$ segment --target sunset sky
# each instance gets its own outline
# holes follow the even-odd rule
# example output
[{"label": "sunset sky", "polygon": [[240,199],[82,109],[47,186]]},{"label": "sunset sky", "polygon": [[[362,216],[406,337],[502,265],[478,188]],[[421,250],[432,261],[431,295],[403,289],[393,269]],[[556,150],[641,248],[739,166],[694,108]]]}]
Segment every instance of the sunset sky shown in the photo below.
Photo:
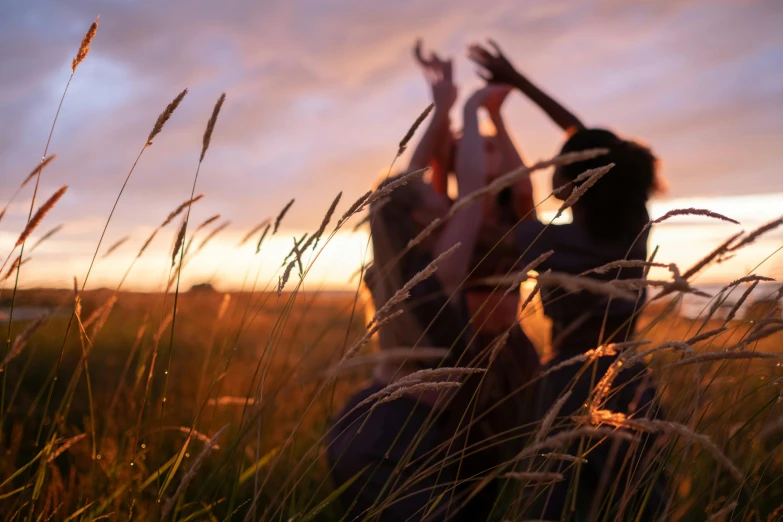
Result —
[{"label": "sunset sky", "polygon": [[[100,27],[90,54],[77,71],[66,98],[49,150],[59,155],[42,177],[39,202],[66,183],[70,190],[39,228],[38,235],[61,223],[65,228],[36,251],[22,272],[22,284],[67,286],[74,275],[81,279],[120,186],[161,109],[185,86],[191,91],[138,166],[110,226],[104,248],[126,234],[132,239],[95,269],[90,287],[115,284],[149,233],[178,204],[189,196],[206,122],[221,91],[228,95],[196,187],[207,196],[193,207],[193,223],[219,212],[233,223],[184,274],[188,283],[211,279],[224,288],[240,285],[248,272],[255,276],[254,246],[236,248],[245,232],[296,197],[279,235],[262,256],[261,284],[273,279],[293,237],[316,227],[338,190],[344,192],[340,213],[386,170],[402,135],[429,100],[426,84],[410,53],[417,36],[443,54],[454,56],[461,101],[481,84],[463,51],[467,42],[493,37],[523,72],[573,109],[588,125],[608,127],[649,144],[660,158],[670,191],[651,205],[653,217],[675,207],[704,206],[742,221],[742,228],[686,219],[658,228],[651,241],[662,246],[658,259],[687,266],[735,231],[752,228],[783,214],[783,3],[778,0],[514,1],[419,0],[415,1],[240,1],[172,0],[161,2],[71,0],[9,2],[0,21],[0,44],[5,51],[0,76],[0,206],[4,204],[40,158],[77,47],[90,22],[100,13]],[[555,155],[563,139],[553,125],[520,94],[514,94],[505,107],[507,123],[529,161]],[[365,232],[338,237],[316,264],[311,284],[343,289],[366,251]],[[175,224],[159,237],[131,275],[130,283],[137,288],[158,289],[165,279]],[[719,281],[743,275],[783,245],[783,232],[777,231],[741,256],[706,273],[703,281]],[[28,216],[30,189],[14,202],[0,225],[0,254],[5,260]],[[783,276],[783,253],[764,262],[758,273]],[[542,172],[535,179],[538,197],[548,194],[548,175]]]}]

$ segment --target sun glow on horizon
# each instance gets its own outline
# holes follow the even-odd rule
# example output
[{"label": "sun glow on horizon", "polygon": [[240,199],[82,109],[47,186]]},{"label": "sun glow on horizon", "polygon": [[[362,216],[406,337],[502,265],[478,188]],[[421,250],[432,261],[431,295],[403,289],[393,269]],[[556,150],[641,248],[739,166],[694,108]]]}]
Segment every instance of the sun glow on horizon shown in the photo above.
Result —
[{"label": "sun glow on horizon", "polygon": [[[741,226],[698,217],[684,216],[655,226],[650,238],[649,249],[660,247],[657,260],[686,267],[696,262],[732,234],[740,230],[748,231],[778,217],[779,208],[774,203],[783,200],[783,193],[715,198],[683,198],[652,201],[650,207],[653,220],[674,208],[708,208],[741,221]],[[189,289],[193,284],[210,283],[220,290],[236,290],[253,286],[258,290],[274,290],[285,268],[283,261],[291,251],[295,240],[302,237],[304,230],[283,230],[266,239],[259,254],[255,253],[257,237],[238,247],[245,231],[228,229],[185,265],[180,288]],[[323,237],[316,256],[309,250],[302,259],[305,268],[310,265],[303,285],[304,289],[333,290],[356,290],[359,281],[356,275],[363,263],[370,263],[372,256],[367,227],[351,232],[338,232],[327,241]],[[81,281],[89,264],[94,246],[85,240],[66,239],[55,236],[40,246],[24,266],[20,283],[21,288],[46,287],[71,288],[73,276]],[[728,281],[745,275],[760,263],[757,273],[774,277],[783,275],[783,254],[775,252],[783,246],[781,231],[773,231],[725,263],[710,267],[697,281],[703,284]],[[165,233],[136,263],[125,285],[125,290],[160,291],[164,289],[171,273],[171,245],[165,246]],[[98,259],[90,277],[88,288],[115,288],[138,251],[138,244],[130,241],[106,259]],[[16,236],[4,231],[0,236],[0,247],[10,251]],[[298,268],[294,268],[286,288],[291,290],[298,282]],[[654,269],[650,277],[669,278],[666,270]],[[540,212],[540,218],[548,223],[554,213]],[[567,216],[557,222],[568,222]]]}]

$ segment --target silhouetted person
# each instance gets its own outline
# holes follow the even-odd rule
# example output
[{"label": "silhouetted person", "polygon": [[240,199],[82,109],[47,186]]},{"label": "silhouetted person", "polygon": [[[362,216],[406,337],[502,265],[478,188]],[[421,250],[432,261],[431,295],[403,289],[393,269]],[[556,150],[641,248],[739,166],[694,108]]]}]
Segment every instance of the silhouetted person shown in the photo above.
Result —
[{"label": "silhouetted person", "polygon": [[[635,142],[623,139],[608,130],[587,128],[577,117],[541,90],[515,69],[493,42],[495,54],[478,45],[469,46],[469,57],[486,70],[482,75],[488,82],[513,86],[535,103],[566,133],[566,141],[561,149],[562,153],[597,148],[607,148],[609,153],[592,160],[575,163],[555,170],[552,182],[554,188],[562,187],[588,169],[615,163],[614,167],[582,195],[572,208],[573,220],[570,224],[556,225],[539,222],[533,213],[516,226],[515,237],[524,264],[549,251],[554,253],[536,269],[540,272],[550,270],[575,275],[586,274],[601,280],[640,278],[645,273],[642,267],[615,269],[603,274],[589,272],[616,259],[647,260],[647,200],[659,185],[656,169],[656,159],[649,149]],[[572,465],[566,480],[559,483],[541,500],[531,516],[554,520],[604,513],[614,517],[622,508],[627,516],[647,494],[645,520],[664,508],[666,495],[664,480],[649,479],[648,469],[638,469],[643,460],[653,457],[651,437],[644,448],[631,450],[626,444],[613,448],[611,443],[603,443],[591,451],[579,475],[575,503],[568,489],[576,484]],[[567,292],[558,287],[541,289],[544,312],[552,321],[553,360],[544,367],[544,371],[570,358],[606,343],[624,341],[633,336],[637,310],[644,303],[645,292],[640,290],[637,300],[608,299],[604,296],[586,292]],[[537,410],[540,418],[567,389],[573,393],[560,412],[560,416],[572,415],[582,409],[594,386],[614,359],[601,356],[587,369],[579,363],[545,376],[537,390]],[[618,391],[612,395],[605,408],[635,416],[657,416],[653,389],[646,367],[638,365],[623,372],[613,384]],[[560,199],[566,199],[574,188],[573,183],[555,194]]]}]

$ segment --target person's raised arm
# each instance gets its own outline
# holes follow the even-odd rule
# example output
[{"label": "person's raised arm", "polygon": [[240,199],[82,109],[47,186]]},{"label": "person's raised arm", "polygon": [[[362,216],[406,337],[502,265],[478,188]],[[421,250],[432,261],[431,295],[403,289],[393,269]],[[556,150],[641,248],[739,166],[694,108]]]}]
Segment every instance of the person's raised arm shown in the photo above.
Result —
[{"label": "person's raised arm", "polygon": [[[499,166],[501,174],[505,174],[525,165],[523,160],[506,127],[501,108],[505,96],[491,97],[484,105],[496,130],[496,139],[500,154],[500,162]],[[514,210],[518,219],[536,219],[533,197],[532,183],[529,176],[516,183],[512,188]]]},{"label": "person's raised arm", "polygon": [[417,41],[414,51],[415,57],[421,66],[430,85],[434,109],[430,122],[414,150],[408,166],[408,171],[418,170],[430,166],[433,171],[433,186],[438,193],[445,194],[447,186],[448,164],[451,137],[449,112],[457,96],[457,89],[453,82],[453,68],[451,60],[442,60],[433,52],[428,60],[422,56],[421,41]]},{"label": "person's raised arm", "polygon": [[524,165],[524,162],[511,138],[504,121],[501,110],[502,104],[505,100],[506,96],[493,96],[484,106],[496,130],[496,141],[500,154],[500,160],[499,167],[502,174],[507,173]]},{"label": "person's raised arm", "polygon": [[537,105],[559,126],[566,132],[570,134],[585,127],[578,117],[535,85],[519,72],[515,68],[505,56],[495,42],[491,40],[489,42],[497,53],[494,55],[483,47],[477,44],[469,45],[469,58],[485,69],[485,74],[480,75],[489,82],[508,84],[518,89]]},{"label": "person's raised arm", "polygon": [[[480,133],[478,123],[478,110],[494,97],[503,97],[508,92],[506,87],[491,85],[478,90],[469,98],[464,107],[463,124],[463,137],[457,152],[455,170],[459,191],[459,199],[469,197],[474,192],[483,187],[486,179],[486,169],[483,139]],[[482,221],[482,200],[478,199],[455,214],[445,223],[437,241],[434,254],[436,256],[452,247],[457,243],[462,244],[447,261],[438,267],[437,276],[446,289],[452,291],[458,289],[469,271],[478,234]]]}]

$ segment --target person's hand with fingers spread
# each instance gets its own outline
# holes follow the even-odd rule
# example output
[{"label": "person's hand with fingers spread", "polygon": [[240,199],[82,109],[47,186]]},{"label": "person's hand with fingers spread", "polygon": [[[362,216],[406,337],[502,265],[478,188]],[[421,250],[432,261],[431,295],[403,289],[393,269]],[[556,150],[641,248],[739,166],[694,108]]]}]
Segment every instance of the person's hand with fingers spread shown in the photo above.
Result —
[{"label": "person's hand with fingers spread", "polygon": [[475,43],[468,46],[468,57],[485,70],[477,73],[489,83],[499,83],[513,85],[519,80],[520,74],[503,54],[498,46],[493,40],[489,40],[490,44],[497,53],[494,55],[482,46]]},{"label": "person's hand with fingers spread", "polygon": [[432,186],[438,194],[447,194],[447,179],[453,144],[453,139],[450,129],[450,118],[449,113],[457,97],[457,89],[453,82],[453,66],[451,60],[442,60],[433,51],[426,59],[422,50],[422,43],[419,39],[414,46],[414,57],[422,68],[431,90],[432,100],[435,106],[430,123],[413,153],[409,166],[409,170],[414,170],[430,166],[432,170]]},{"label": "person's hand with fingers spread", "polygon": [[432,98],[435,105],[435,110],[448,112],[456,101],[457,95],[457,89],[453,82],[453,65],[452,60],[442,60],[435,52],[431,52],[428,59],[424,57],[422,50],[422,40],[417,40],[414,50],[414,55],[424,71],[425,76],[430,84],[432,92]]},{"label": "person's hand with fingers spread", "polygon": [[500,83],[510,85],[518,89],[541,108],[551,119],[565,131],[570,134],[578,130],[585,128],[582,122],[571,112],[537,87],[518,71],[502,52],[500,48],[493,40],[487,41],[496,53],[494,54],[479,44],[474,43],[468,46],[468,57],[483,69],[477,74],[489,83]]}]

